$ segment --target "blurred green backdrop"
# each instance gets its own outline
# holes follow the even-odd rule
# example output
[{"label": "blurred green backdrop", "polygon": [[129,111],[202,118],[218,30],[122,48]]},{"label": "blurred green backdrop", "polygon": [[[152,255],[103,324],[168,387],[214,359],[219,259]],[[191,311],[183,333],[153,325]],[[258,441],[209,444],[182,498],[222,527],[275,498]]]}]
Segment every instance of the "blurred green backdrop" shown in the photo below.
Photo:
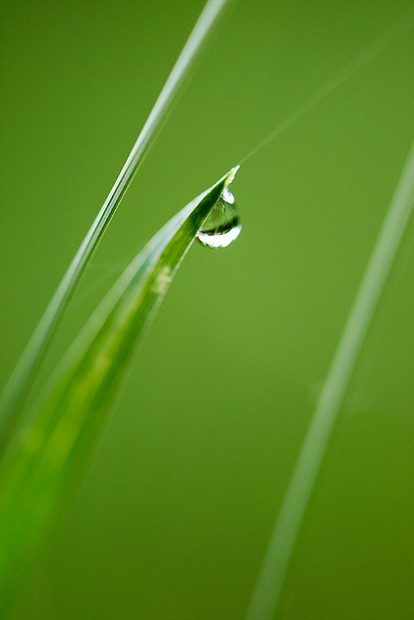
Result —
[{"label": "blurred green backdrop", "polygon": [[[195,246],[189,254],[131,370],[86,481],[73,508],[40,560],[14,617],[46,620],[51,618],[238,619],[244,615],[260,562],[320,389],[367,260],[414,136],[414,37],[410,31],[241,167],[233,188],[242,211],[243,233],[230,249],[214,252]],[[101,205],[204,3],[199,0],[64,2],[18,0],[1,5],[2,82],[1,336],[1,382],[5,381],[79,243]],[[125,198],[72,303],[39,378],[38,389],[96,303],[135,252],[175,212],[224,173],[405,11],[410,4],[403,0],[253,2],[241,0],[217,32]],[[277,614],[280,618],[413,618],[414,538],[414,416],[413,227],[411,223],[351,386],[300,535]]]}]

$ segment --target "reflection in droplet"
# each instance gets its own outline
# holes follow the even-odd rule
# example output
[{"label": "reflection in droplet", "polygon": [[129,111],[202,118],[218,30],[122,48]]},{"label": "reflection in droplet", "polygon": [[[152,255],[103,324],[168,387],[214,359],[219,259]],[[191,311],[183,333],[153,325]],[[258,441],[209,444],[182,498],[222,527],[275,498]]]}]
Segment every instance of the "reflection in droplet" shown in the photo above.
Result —
[{"label": "reflection in droplet", "polygon": [[202,245],[212,248],[223,248],[228,246],[237,238],[240,233],[241,229],[238,206],[231,192],[226,188],[223,192],[197,236]]}]

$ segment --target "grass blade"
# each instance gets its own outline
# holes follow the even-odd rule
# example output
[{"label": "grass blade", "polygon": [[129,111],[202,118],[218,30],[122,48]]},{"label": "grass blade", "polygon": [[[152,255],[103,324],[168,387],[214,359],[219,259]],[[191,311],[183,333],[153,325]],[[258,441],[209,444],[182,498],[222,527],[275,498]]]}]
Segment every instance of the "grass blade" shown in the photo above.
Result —
[{"label": "grass blade", "polygon": [[123,197],[147,150],[149,145],[189,70],[201,49],[204,42],[226,4],[229,0],[208,0],[158,97],[151,112],[106,200],[75,255],[42,317],[6,386],[0,400],[0,439],[10,432],[9,426],[13,425],[15,417],[21,408],[39,366],[61,317],[76,286],[91,257]]},{"label": "grass blade", "polygon": [[339,411],[372,319],[380,296],[413,209],[414,199],[414,144],[413,144],[392,201],[368,263],[336,351],[308,431],[304,441],[277,520],[268,547],[254,591],[247,616],[248,620],[271,620],[274,615],[296,539]]},{"label": "grass blade", "polygon": [[61,499],[66,496],[84,466],[105,421],[109,404],[138,339],[154,314],[191,243],[223,191],[234,178],[236,167],[212,187],[190,203],[165,225],[128,267],[92,316],[64,359],[55,379],[42,402],[20,425],[6,454],[0,472],[0,608],[5,606],[18,581],[21,567],[45,530]]}]

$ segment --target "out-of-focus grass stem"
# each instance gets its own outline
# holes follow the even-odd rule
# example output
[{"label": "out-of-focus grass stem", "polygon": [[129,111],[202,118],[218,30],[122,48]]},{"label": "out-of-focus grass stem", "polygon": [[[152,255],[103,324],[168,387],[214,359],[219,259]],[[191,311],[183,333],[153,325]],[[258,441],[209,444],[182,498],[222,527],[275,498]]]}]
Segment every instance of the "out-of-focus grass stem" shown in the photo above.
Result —
[{"label": "out-of-focus grass stem", "polygon": [[274,616],[294,547],[313,488],[347,389],[381,294],[413,209],[414,201],[414,148],[413,144],[383,224],[368,263],[337,348],[287,490],[268,547],[257,581],[247,616],[248,620],[271,620]]}]

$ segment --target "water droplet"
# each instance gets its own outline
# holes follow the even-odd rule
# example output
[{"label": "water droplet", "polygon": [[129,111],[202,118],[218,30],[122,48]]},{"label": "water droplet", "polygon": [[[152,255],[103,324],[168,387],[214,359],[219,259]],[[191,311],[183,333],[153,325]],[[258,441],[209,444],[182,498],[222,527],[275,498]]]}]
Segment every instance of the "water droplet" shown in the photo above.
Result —
[{"label": "water droplet", "polygon": [[207,247],[214,248],[223,248],[229,245],[239,236],[241,229],[238,206],[231,192],[226,188],[223,192],[200,231],[198,232],[197,237],[201,244]]}]

